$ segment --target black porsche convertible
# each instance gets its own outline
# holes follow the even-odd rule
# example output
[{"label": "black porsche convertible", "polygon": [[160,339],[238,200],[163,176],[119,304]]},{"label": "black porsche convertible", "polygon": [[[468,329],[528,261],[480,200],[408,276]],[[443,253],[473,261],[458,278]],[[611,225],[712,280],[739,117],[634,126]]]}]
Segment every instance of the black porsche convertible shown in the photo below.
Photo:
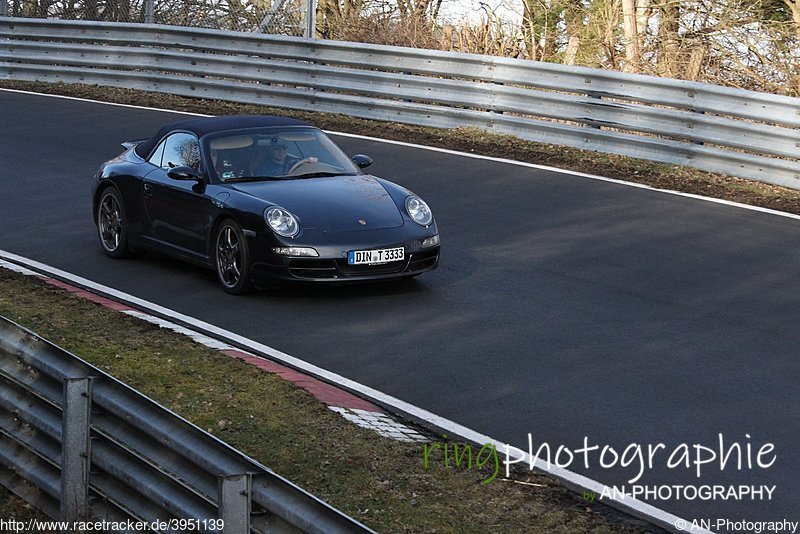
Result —
[{"label": "black porsche convertible", "polygon": [[109,257],[122,258],[147,249],[157,249],[215,270],[220,284],[228,293],[241,294],[279,279],[332,282],[378,280],[415,276],[437,267],[440,246],[438,230],[430,208],[420,197],[392,182],[362,172],[373,160],[361,154],[349,158],[322,130],[291,118],[262,116],[230,116],[187,120],[162,127],[152,138],[122,143],[125,151],[99,168],[93,187],[93,212],[102,248]]}]

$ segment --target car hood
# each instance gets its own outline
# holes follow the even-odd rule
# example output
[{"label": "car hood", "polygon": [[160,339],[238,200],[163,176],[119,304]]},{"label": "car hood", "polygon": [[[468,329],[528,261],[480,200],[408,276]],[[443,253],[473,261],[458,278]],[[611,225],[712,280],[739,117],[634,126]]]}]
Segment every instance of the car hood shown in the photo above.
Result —
[{"label": "car hood", "polygon": [[403,218],[395,203],[383,186],[373,176],[359,175],[270,181],[264,182],[249,182],[230,184],[234,189],[287,209],[298,217],[303,228],[319,228],[326,232],[340,232],[357,230],[395,228],[403,225]]}]

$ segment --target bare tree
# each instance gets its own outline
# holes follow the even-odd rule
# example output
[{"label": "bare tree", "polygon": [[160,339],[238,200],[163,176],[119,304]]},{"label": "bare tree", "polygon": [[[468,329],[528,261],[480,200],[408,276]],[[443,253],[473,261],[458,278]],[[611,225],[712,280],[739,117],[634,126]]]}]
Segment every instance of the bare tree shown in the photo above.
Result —
[{"label": "bare tree", "polygon": [[432,9],[435,5],[437,10],[441,2],[434,2],[434,0],[396,0],[397,4],[397,7],[402,18],[412,18],[418,20],[424,20],[428,15],[432,15]]},{"label": "bare tree", "polygon": [[668,77],[677,77],[679,70],[679,54],[680,0],[666,0],[659,7],[659,15],[660,19],[658,27],[658,35],[657,70],[659,74]]},{"label": "bare tree", "polygon": [[[800,46],[800,3],[796,0],[783,0],[786,5],[789,9],[791,13],[794,26],[795,40],[795,47]],[[796,62],[792,65],[793,71],[794,84],[793,93],[796,95],[800,95],[800,69]]]},{"label": "bare tree", "polygon": [[622,0],[621,5],[622,9],[626,57],[625,70],[629,72],[640,72],[640,56],[639,33],[637,26],[637,13],[635,0]]},{"label": "bare tree", "polygon": [[546,61],[556,61],[557,43],[559,36],[559,23],[561,19],[563,8],[563,4],[557,0],[523,0],[523,33],[526,46],[528,50],[528,57],[535,60]]},{"label": "bare tree", "polygon": [[564,14],[567,44],[565,49],[563,62],[568,65],[574,65],[576,61],[585,27],[585,22],[586,10],[583,4],[582,0],[565,0],[564,7]]}]

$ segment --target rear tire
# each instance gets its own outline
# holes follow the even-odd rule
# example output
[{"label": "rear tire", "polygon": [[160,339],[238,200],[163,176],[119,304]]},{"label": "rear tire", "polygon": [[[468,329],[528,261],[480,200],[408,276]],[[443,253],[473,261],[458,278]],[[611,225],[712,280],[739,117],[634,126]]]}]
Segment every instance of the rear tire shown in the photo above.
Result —
[{"label": "rear tire", "polygon": [[134,252],[129,245],[127,227],[128,222],[120,193],[113,187],[107,187],[101,194],[97,209],[97,223],[98,233],[101,245],[106,255],[116,259],[133,256]]},{"label": "rear tire", "polygon": [[216,231],[214,239],[214,262],[218,280],[223,289],[230,294],[241,295],[251,292],[254,288],[250,279],[251,269],[248,245],[240,226],[234,220],[228,219],[220,224]]}]

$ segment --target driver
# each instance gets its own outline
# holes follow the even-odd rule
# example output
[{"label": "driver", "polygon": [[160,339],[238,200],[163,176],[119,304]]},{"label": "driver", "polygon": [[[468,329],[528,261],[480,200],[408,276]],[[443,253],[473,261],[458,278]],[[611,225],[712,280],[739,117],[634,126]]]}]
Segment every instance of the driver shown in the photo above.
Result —
[{"label": "driver", "polygon": [[288,144],[286,140],[275,135],[264,148],[264,153],[261,157],[261,161],[254,166],[253,174],[257,176],[285,176],[289,171],[301,159],[287,154]]}]

